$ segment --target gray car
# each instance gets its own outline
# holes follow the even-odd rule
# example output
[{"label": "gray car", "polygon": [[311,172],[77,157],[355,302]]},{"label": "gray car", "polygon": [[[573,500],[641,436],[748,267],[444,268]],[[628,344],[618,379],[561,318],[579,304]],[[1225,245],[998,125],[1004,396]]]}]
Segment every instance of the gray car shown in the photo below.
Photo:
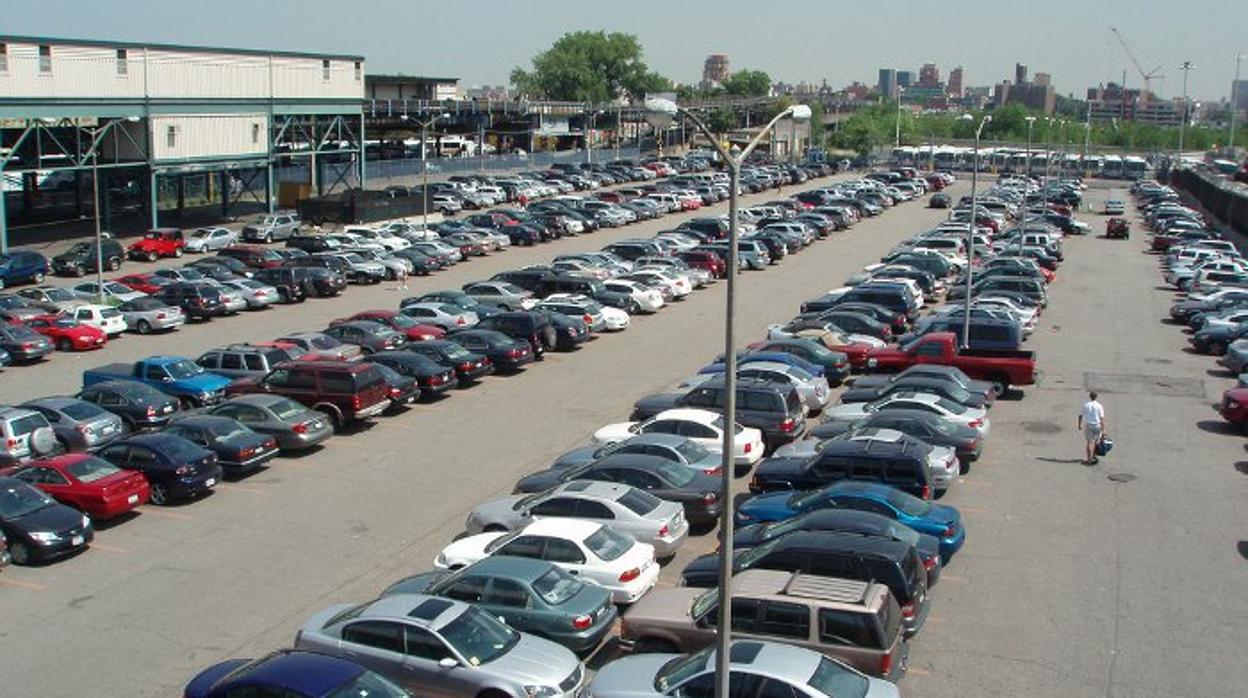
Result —
[{"label": "gray car", "polygon": [[510,283],[502,281],[485,281],[466,284],[461,289],[480,304],[498,307],[506,311],[529,310],[537,303],[532,292]]},{"label": "gray car", "polygon": [[338,604],[313,616],[296,634],[294,647],[347,658],[383,674],[418,694],[446,698],[492,696],[519,698],[574,698],[581,694],[586,672],[576,656],[569,650],[553,642],[513,630],[492,615],[466,603],[420,594],[396,594],[359,605]]},{"label": "gray car", "polygon": [[[814,375],[798,367],[778,362],[760,361],[742,365],[738,368],[737,375],[740,379],[758,379],[794,387],[806,408],[808,414],[819,413],[827,406],[831,398],[829,385],[826,377]],[[721,374],[697,374],[681,384],[681,388],[692,388]]]},{"label": "gray car", "polygon": [[244,226],[241,233],[241,238],[248,242],[270,242],[287,239],[299,233],[300,217],[296,214],[275,214],[265,216],[258,222]]},{"label": "gray car", "polygon": [[332,337],[321,332],[300,332],[281,336],[275,341],[293,344],[312,356],[305,357],[316,360],[351,361],[357,360],[364,354],[358,345],[344,343]]},{"label": "gray car", "polygon": [[159,299],[148,296],[121,303],[117,308],[121,313],[129,331],[146,334],[156,331],[172,330],[185,324],[188,319],[181,307],[171,305]]},{"label": "gray car", "polygon": [[654,545],[656,558],[672,557],[687,537],[689,527],[680,504],[661,500],[637,488],[615,483],[577,480],[562,484],[544,492],[532,495],[510,495],[479,504],[469,515],[464,529],[471,534],[489,531],[505,531],[523,528],[533,521],[544,518],[576,518],[602,524],[637,541]]},{"label": "gray car", "polygon": [[[812,650],[777,642],[746,640],[739,640],[732,643],[729,667],[733,681],[746,685],[758,685],[762,695],[792,698],[839,698],[846,695],[861,698],[901,698],[895,684],[867,676],[841,663]],[[689,655],[657,654],[639,654],[613,660],[598,671],[590,687],[592,698],[646,698],[664,696],[690,698],[714,695],[716,651],[714,646]]]},{"label": "gray car", "polygon": [[0,407],[0,466],[20,464],[33,458],[47,455],[56,449],[57,440],[49,422],[41,413],[27,408],[17,407]]},{"label": "gray car", "polygon": [[325,334],[341,342],[358,346],[364,354],[371,354],[401,348],[406,342],[404,335],[379,322],[364,320],[351,320],[334,324],[324,330]]},{"label": "gray car", "polygon": [[123,421],[120,417],[92,403],[73,397],[54,396],[24,402],[21,407],[41,413],[50,425],[58,441],[69,450],[78,452],[98,449],[126,435],[127,430]]},{"label": "gray car", "polygon": [[258,393],[237,396],[206,410],[206,414],[232,418],[256,432],[274,437],[281,451],[298,451],[313,447],[328,439],[334,433],[332,424],[324,415],[288,398],[270,394]]},{"label": "gray car", "polygon": [[602,445],[591,445],[575,449],[562,455],[552,464],[552,468],[574,467],[583,465],[615,453],[633,453],[660,456],[708,474],[718,474],[722,464],[722,456],[707,449],[697,442],[685,436],[665,433],[642,433],[618,442]]},{"label": "gray car", "polygon": [[265,309],[279,302],[281,297],[276,287],[251,279],[236,279],[218,282],[225,288],[242,294],[248,309],[254,310]]}]

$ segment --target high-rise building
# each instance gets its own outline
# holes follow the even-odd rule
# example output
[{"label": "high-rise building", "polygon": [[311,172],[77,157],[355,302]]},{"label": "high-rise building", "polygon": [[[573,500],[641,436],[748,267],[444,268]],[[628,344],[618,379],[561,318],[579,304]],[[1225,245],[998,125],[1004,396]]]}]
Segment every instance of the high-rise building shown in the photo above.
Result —
[{"label": "high-rise building", "polygon": [[919,73],[918,86],[926,88],[935,88],[940,86],[940,69],[933,63],[925,63],[920,69]]},{"label": "high-rise building", "polygon": [[952,97],[960,99],[963,95],[963,78],[964,74],[962,66],[959,66],[950,71],[947,89],[947,94]]},{"label": "high-rise building", "polygon": [[1020,63],[1016,63],[1015,68],[1015,75],[1014,84],[1023,84],[1027,82],[1027,66]]},{"label": "high-rise building", "polygon": [[1231,93],[1231,97],[1237,111],[1248,111],[1248,80],[1240,80],[1232,82]]},{"label": "high-rise building", "polygon": [[901,89],[909,88],[914,83],[914,71],[906,70],[898,70],[896,73],[897,86]]},{"label": "high-rise building", "polygon": [[1046,85],[1046,86],[1051,84],[1051,78],[1050,74],[1042,72],[1037,72],[1034,77],[1033,83],[1037,85]]},{"label": "high-rise building", "polygon": [[897,97],[898,87],[898,74],[895,69],[881,68],[878,74],[877,90],[884,97],[891,99]]},{"label": "high-rise building", "polygon": [[717,86],[723,83],[730,75],[729,62],[727,54],[712,54],[705,58],[702,81],[704,87],[710,87]]}]

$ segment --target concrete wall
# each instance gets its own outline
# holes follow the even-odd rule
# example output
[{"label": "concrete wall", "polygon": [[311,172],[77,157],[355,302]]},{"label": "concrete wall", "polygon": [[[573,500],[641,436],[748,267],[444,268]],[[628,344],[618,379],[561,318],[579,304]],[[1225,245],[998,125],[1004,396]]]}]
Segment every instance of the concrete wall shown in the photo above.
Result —
[{"label": "concrete wall", "polygon": [[1240,236],[1240,243],[1248,234],[1248,195],[1243,187],[1236,187],[1233,183],[1207,172],[1189,169],[1173,171],[1170,181],[1172,185],[1193,197],[1207,212],[1221,220]]}]

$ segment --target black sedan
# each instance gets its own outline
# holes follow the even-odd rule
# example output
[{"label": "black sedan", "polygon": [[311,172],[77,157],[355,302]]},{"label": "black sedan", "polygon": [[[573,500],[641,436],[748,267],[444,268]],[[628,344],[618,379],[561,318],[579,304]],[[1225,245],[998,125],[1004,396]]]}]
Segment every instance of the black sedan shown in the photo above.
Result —
[{"label": "black sedan", "polygon": [[456,387],[458,380],[454,371],[422,355],[405,350],[380,352],[364,358],[368,362],[386,366],[400,374],[415,378],[418,382],[422,398],[432,398]]},{"label": "black sedan", "polygon": [[590,340],[592,336],[590,329],[582,319],[562,314],[543,308],[534,308],[531,312],[537,313],[546,316],[555,328],[556,342],[553,348],[559,351],[571,351]]},{"label": "black sedan", "polygon": [[74,508],[60,504],[47,494],[16,478],[0,477],[0,530],[7,540],[8,550],[14,563],[24,565],[46,561],[82,549],[92,541],[94,533],[90,518]]},{"label": "black sedan", "polygon": [[125,380],[99,382],[83,389],[76,397],[85,401],[93,403],[121,417],[130,432],[161,427],[179,410],[179,403],[177,398],[142,383]]},{"label": "black sedan", "polygon": [[175,434],[161,432],[133,435],[103,449],[99,455],[117,467],[142,472],[151,484],[151,503],[158,505],[164,505],[176,499],[191,499],[208,493],[222,479],[223,469],[217,462],[216,454]]},{"label": "black sedan", "polygon": [[277,455],[279,450],[276,439],[271,436],[257,433],[234,419],[222,416],[195,415],[176,418],[164,429],[164,433],[177,435],[216,454],[218,464],[226,471],[235,475],[256,469]]},{"label": "black sedan", "polygon": [[936,376],[916,375],[901,378],[883,385],[864,387],[853,387],[845,391],[841,397],[841,403],[872,402],[898,391],[914,391],[935,394],[968,407],[982,408],[990,405],[986,394],[968,391],[952,380]]},{"label": "black sedan", "polygon": [[721,478],[703,473],[661,456],[631,454],[614,454],[582,466],[549,469],[525,477],[518,482],[515,489],[516,493],[537,493],[571,480],[588,480],[612,482],[629,485],[644,490],[658,498],[682,504],[688,521],[694,525],[712,523],[718,518],[723,491]]},{"label": "black sedan", "polygon": [[820,439],[834,438],[850,432],[865,429],[892,429],[921,440],[933,446],[951,447],[955,449],[963,473],[968,472],[971,462],[978,459],[982,451],[983,442],[975,428],[952,423],[934,414],[917,410],[886,410],[871,415],[857,423],[839,422],[830,422],[819,425],[810,430],[807,436]]},{"label": "black sedan", "polygon": [[422,393],[417,379],[409,375],[402,374],[387,365],[380,363],[373,363],[382,375],[388,387],[389,392],[390,404],[385,412],[390,415],[405,410],[407,406],[419,399]]},{"label": "black sedan", "polygon": [[322,331],[341,342],[359,346],[364,354],[369,354],[397,349],[406,343],[404,335],[379,322],[364,320],[351,320],[344,322],[336,323]]},{"label": "black sedan", "polygon": [[473,329],[454,333],[448,337],[448,341],[454,342],[470,352],[483,355],[490,360],[498,371],[514,372],[519,371],[524,365],[534,362],[534,355],[528,342],[514,339],[498,331],[491,330]]},{"label": "black sedan", "polygon": [[409,344],[404,350],[422,355],[444,366],[455,370],[461,385],[467,382],[475,380],[494,372],[494,365],[491,359],[486,355],[469,351],[457,342],[449,340],[432,340]]}]

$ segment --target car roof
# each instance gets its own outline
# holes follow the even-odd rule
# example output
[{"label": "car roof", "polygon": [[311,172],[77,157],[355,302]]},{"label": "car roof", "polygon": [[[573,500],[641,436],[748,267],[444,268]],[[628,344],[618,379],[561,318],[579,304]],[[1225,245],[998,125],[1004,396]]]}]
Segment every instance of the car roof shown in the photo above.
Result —
[{"label": "car roof", "polygon": [[420,594],[396,594],[381,597],[370,603],[358,617],[362,619],[371,618],[402,618],[406,621],[412,621],[436,630],[463,613],[467,604],[448,599]]},{"label": "car roof", "polygon": [[550,492],[551,496],[567,494],[574,496],[583,495],[588,498],[613,501],[617,500],[629,492],[633,487],[617,483],[588,480],[573,480],[559,486]]},{"label": "car roof", "polygon": [[722,418],[721,414],[712,411],[692,408],[672,408],[659,413],[653,418],[674,419],[688,421],[709,425],[718,419]]},{"label": "car roof", "polygon": [[584,539],[598,530],[603,525],[586,520],[553,517],[551,518],[538,519],[527,525],[521,532],[526,535],[543,535],[574,539]]},{"label": "car roof", "polygon": [[733,576],[733,593],[776,595],[846,604],[861,604],[867,602],[871,591],[871,583],[862,581],[806,574],[781,570],[749,569]]}]

